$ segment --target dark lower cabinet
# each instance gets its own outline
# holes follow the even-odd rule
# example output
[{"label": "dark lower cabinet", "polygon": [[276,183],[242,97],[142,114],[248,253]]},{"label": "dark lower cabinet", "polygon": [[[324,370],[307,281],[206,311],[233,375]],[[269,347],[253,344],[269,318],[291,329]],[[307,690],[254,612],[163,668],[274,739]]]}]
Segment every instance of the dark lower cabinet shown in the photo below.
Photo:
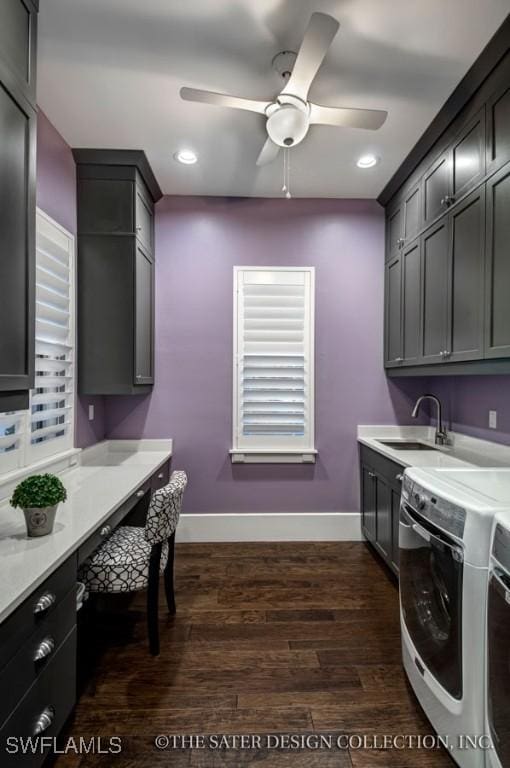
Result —
[{"label": "dark lower cabinet", "polygon": [[143,152],[116,150],[74,150],[78,180],[78,380],[80,393],[90,395],[121,395],[149,393],[154,382],[154,299],[155,277],[154,234],[154,202],[162,195]]},{"label": "dark lower cabinet", "polygon": [[0,412],[27,408],[29,388],[33,386],[34,366],[35,252],[35,199],[36,179],[35,168],[36,146],[35,72],[36,31],[37,7],[28,0],[6,0],[2,5],[0,25]]},{"label": "dark lower cabinet", "polygon": [[398,575],[398,525],[401,479],[404,471],[403,467],[360,443],[360,503],[362,531],[368,541],[383,559],[386,564],[394,573]]}]

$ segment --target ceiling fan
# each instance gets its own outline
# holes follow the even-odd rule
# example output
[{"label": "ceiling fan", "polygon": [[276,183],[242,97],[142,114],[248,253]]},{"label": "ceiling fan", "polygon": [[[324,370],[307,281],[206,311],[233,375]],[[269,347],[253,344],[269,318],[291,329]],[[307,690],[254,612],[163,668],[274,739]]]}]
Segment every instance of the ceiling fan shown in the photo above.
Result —
[{"label": "ceiling fan", "polygon": [[[274,101],[261,101],[186,87],[180,89],[181,98],[185,100],[251,111],[262,114],[267,118],[266,125],[268,137],[257,159],[257,165],[262,166],[275,160],[281,148],[294,147],[304,139],[310,126],[316,124],[376,130],[382,126],[387,116],[387,111],[376,110],[320,106],[308,101],[309,89],[339,28],[339,22],[328,14],[314,12],[311,17],[300,48],[291,72],[281,73],[288,78],[285,86]],[[283,57],[288,54],[278,54]]]}]

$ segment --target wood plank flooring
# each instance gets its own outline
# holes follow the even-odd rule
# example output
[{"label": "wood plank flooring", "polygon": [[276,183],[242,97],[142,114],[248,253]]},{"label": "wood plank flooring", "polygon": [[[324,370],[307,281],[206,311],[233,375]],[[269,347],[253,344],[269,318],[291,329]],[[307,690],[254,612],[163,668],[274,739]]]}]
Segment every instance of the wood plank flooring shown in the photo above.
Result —
[{"label": "wood plank flooring", "polygon": [[122,736],[123,750],[120,755],[59,756],[55,768],[151,768],[161,766],[197,768],[291,768],[390,768],[453,768],[451,759],[443,750],[325,749],[270,749],[264,742],[261,748],[231,750],[189,749],[158,751],[153,744],[157,734],[333,734],[333,742],[339,734],[422,735],[433,732],[408,686],[400,664],[398,594],[396,585],[364,543],[252,543],[248,544],[178,544],[176,554],[177,616],[169,618],[161,600],[161,656],[152,659],[147,650],[144,595],[112,598],[102,607],[82,655],[90,654],[95,664],[62,742],[69,736]]}]

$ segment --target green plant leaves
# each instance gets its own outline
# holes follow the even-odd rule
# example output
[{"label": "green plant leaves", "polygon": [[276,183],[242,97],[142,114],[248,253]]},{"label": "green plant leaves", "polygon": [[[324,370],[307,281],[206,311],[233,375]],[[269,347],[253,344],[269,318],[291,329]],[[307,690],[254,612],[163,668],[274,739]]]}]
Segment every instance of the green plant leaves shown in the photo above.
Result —
[{"label": "green plant leaves", "polygon": [[30,476],[21,482],[15,489],[12,497],[10,501],[11,506],[24,509],[32,507],[41,508],[55,505],[66,500],[67,496],[66,490],[60,479],[54,475],[48,474]]}]

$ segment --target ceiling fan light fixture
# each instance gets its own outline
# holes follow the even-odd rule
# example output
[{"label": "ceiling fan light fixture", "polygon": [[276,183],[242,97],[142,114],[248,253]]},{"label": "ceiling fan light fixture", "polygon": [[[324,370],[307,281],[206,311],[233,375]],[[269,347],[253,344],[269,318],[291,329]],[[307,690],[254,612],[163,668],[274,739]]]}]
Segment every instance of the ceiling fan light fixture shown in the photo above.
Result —
[{"label": "ceiling fan light fixture", "polygon": [[368,169],[374,167],[378,163],[379,159],[374,154],[368,153],[359,157],[356,163],[357,166],[362,169]]},{"label": "ceiling fan light fixture", "polygon": [[178,151],[174,154],[174,159],[178,162],[182,164],[188,165],[192,165],[196,163],[198,159],[197,155],[193,150],[187,149],[183,149]]}]

